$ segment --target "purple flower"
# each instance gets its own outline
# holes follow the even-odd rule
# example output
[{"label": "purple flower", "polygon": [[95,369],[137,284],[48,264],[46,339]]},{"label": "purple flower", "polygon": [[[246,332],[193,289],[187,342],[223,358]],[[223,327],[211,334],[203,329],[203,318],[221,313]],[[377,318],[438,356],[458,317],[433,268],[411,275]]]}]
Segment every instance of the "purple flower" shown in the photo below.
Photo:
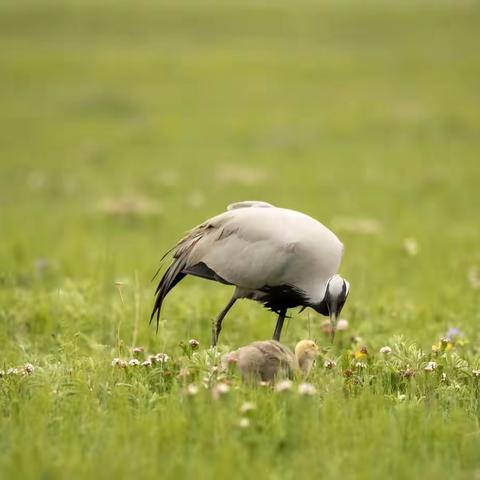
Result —
[{"label": "purple flower", "polygon": [[458,338],[463,338],[464,336],[463,332],[458,328],[454,327],[450,327],[447,332],[446,335],[446,339],[447,337],[450,341],[454,341]]}]

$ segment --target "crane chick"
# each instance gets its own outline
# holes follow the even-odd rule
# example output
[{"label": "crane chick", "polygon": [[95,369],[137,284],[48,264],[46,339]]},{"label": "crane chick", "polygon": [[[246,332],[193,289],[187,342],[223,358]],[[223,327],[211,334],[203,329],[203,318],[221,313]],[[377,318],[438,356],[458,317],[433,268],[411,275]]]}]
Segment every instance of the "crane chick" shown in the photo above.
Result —
[{"label": "crane chick", "polygon": [[295,348],[295,353],[277,341],[272,340],[254,342],[227,354],[223,357],[222,362],[224,366],[235,362],[241,373],[242,377],[245,381],[256,383],[259,380],[268,382],[280,378],[288,377],[293,378],[295,374],[299,374],[305,377],[308,375],[319,353],[318,346],[312,340],[302,340],[298,342]]}]

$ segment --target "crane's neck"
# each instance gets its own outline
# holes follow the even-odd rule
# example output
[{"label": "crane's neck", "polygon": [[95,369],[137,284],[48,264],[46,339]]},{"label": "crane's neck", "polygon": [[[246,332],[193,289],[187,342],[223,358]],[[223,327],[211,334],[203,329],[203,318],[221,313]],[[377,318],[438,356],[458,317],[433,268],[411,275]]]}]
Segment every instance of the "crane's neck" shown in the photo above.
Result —
[{"label": "crane's neck", "polygon": [[[321,281],[317,284],[313,285],[309,285],[309,288],[304,288],[306,298],[308,298],[308,302],[309,306],[317,310],[320,305],[325,303],[326,287],[326,282]],[[328,316],[328,311],[327,314]]]}]

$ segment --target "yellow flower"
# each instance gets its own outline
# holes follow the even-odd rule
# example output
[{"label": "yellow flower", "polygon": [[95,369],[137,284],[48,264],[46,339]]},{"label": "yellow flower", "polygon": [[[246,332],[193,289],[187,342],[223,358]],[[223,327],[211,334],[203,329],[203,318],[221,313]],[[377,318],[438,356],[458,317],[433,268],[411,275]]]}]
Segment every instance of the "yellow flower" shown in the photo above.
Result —
[{"label": "yellow flower", "polygon": [[453,344],[451,340],[450,339],[446,337],[442,337],[441,339],[440,337],[440,342],[439,347],[440,349],[445,351],[449,351],[453,348]]},{"label": "yellow flower", "polygon": [[361,351],[356,351],[354,354],[355,359],[357,359],[358,360],[367,358],[368,354]]}]

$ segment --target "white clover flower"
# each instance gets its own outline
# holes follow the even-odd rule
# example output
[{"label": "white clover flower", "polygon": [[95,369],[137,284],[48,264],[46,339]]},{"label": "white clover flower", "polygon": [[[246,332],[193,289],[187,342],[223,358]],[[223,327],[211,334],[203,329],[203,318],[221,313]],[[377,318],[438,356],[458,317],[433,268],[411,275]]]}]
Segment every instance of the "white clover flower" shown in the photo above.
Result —
[{"label": "white clover flower", "polygon": [[18,369],[16,368],[9,368],[7,371],[7,375],[17,375],[18,373]]},{"label": "white clover flower", "polygon": [[367,367],[367,365],[365,363],[361,362],[356,362],[355,365],[356,368],[359,369],[366,369]]},{"label": "white clover flower", "polygon": [[194,396],[198,394],[199,390],[198,386],[192,383],[187,386],[186,392],[188,396]]},{"label": "white clover flower", "polygon": [[140,363],[138,359],[132,358],[134,359],[129,360],[128,365],[131,366],[136,366],[140,365]]},{"label": "white clover flower", "polygon": [[387,346],[384,346],[378,351],[382,354],[386,355],[390,355],[392,351],[391,347]]},{"label": "white clover flower", "polygon": [[118,366],[122,368],[126,368],[127,366],[128,365],[126,360],[120,359],[118,363]]},{"label": "white clover flower", "polygon": [[177,377],[181,378],[185,378],[190,376],[192,372],[191,371],[188,367],[182,367],[179,372],[177,376]]},{"label": "white clover flower", "polygon": [[146,360],[142,362],[142,366],[147,367],[151,367],[152,365],[152,361],[149,359]]},{"label": "white clover flower", "polygon": [[230,388],[228,384],[224,383],[218,383],[216,387],[217,387],[217,391],[221,394],[225,394],[229,392],[230,390]]},{"label": "white clover flower", "polygon": [[349,325],[349,324],[348,320],[344,319],[340,319],[337,323],[336,328],[337,331],[345,331],[348,329]]},{"label": "white clover flower", "polygon": [[415,256],[418,254],[419,248],[417,240],[414,238],[408,238],[404,240],[404,245],[403,243],[404,251],[410,256]]},{"label": "white clover flower", "polygon": [[227,368],[233,368],[237,365],[238,361],[238,359],[234,356],[236,355],[228,355],[228,354],[223,358],[226,358],[222,361],[225,363]]},{"label": "white clover flower", "polygon": [[292,390],[293,382],[287,379],[285,379],[276,384],[275,389],[276,392],[283,392]]},{"label": "white clover flower", "polygon": [[245,414],[246,413],[250,412],[256,409],[256,404],[252,402],[245,402],[241,405],[240,410],[240,412]]},{"label": "white clover flower", "polygon": [[192,339],[189,340],[189,344],[192,349],[197,349],[200,344],[201,343],[197,340],[192,338]]},{"label": "white clover flower", "polygon": [[112,361],[112,363],[111,361],[112,366],[119,366],[121,361],[121,359],[117,357],[115,357]]},{"label": "white clover flower", "polygon": [[240,419],[238,423],[238,426],[243,429],[248,428],[250,425],[250,421],[248,418],[244,417],[240,418]]},{"label": "white clover flower", "polygon": [[437,367],[437,363],[432,361],[430,361],[424,369],[425,371],[430,372],[434,371]]},{"label": "white clover flower", "polygon": [[134,347],[133,350],[133,354],[140,354],[144,352],[144,348],[142,347]]},{"label": "white clover flower", "polygon": [[324,368],[329,369],[335,368],[336,366],[336,362],[333,360],[329,360],[327,359],[324,363]]},{"label": "white clover flower", "polygon": [[159,363],[167,363],[169,360],[169,356],[165,353],[157,353],[154,358],[155,358],[155,361]]},{"label": "white clover flower", "polygon": [[33,374],[34,370],[35,370],[34,366],[30,363],[26,363],[24,366],[24,372],[27,374]]},{"label": "white clover flower", "polygon": [[5,371],[4,370],[0,370],[0,378],[4,377],[5,375]]},{"label": "white clover flower", "polygon": [[218,399],[223,396],[224,396],[229,393],[230,389],[229,385],[225,383],[217,383],[212,390],[212,395],[214,399]]},{"label": "white clover flower", "polygon": [[315,386],[310,383],[304,382],[298,386],[298,392],[300,395],[307,396],[312,396],[316,394],[317,392]]},{"label": "white clover flower", "polygon": [[472,374],[476,377],[480,377],[480,370],[472,370]]}]

